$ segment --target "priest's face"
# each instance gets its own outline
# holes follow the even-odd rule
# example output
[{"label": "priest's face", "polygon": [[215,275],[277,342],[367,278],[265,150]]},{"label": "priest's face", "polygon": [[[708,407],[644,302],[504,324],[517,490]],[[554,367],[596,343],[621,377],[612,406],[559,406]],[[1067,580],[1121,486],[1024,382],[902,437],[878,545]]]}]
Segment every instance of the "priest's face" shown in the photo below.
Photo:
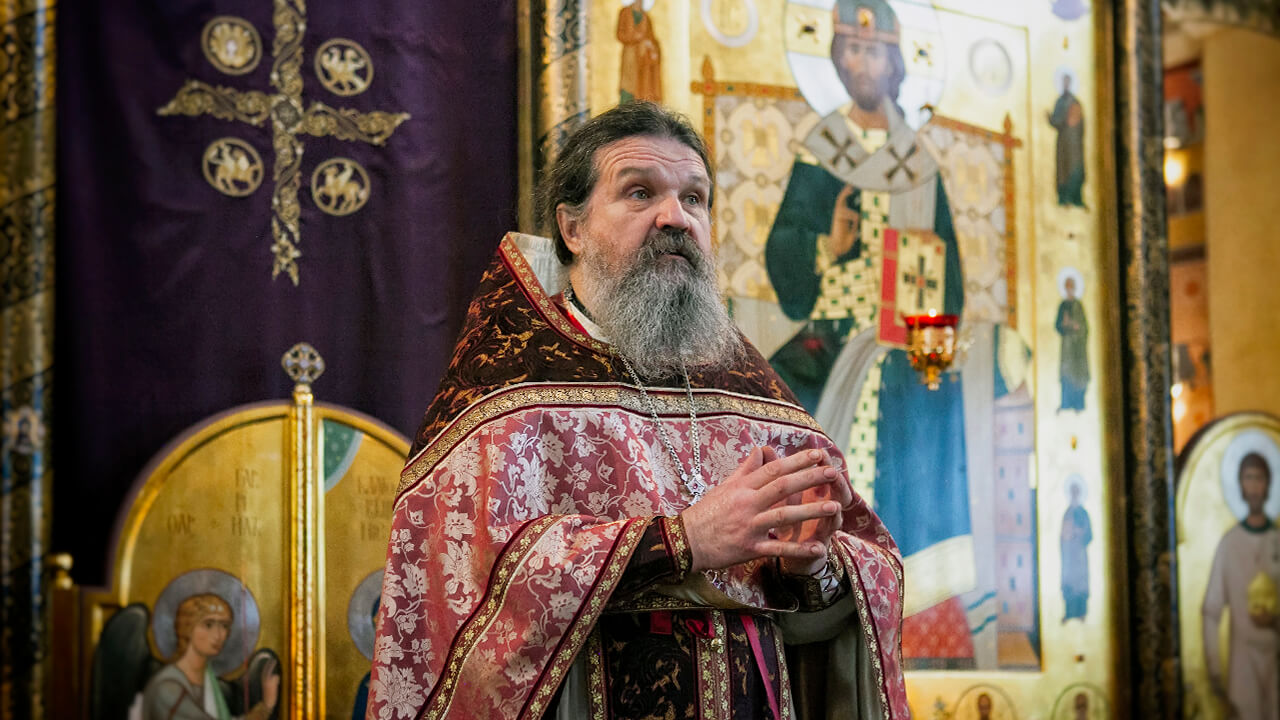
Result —
[{"label": "priest's face", "polygon": [[[596,252],[613,267],[620,268],[632,262],[646,242],[666,231],[684,231],[703,254],[710,256],[710,179],[701,159],[693,149],[675,139],[649,136],[633,136],[607,145],[596,152],[597,181],[588,199],[583,216],[564,233],[566,243],[574,255]],[[688,268],[692,260],[681,252],[670,252],[660,258],[666,267]],[[606,243],[591,243],[592,238],[605,239]]]},{"label": "priest's face", "polygon": [[575,287],[617,351],[630,360],[640,374],[655,378],[676,375],[682,366],[692,368],[728,365],[742,345],[723,304],[716,282],[716,272],[710,245],[710,179],[698,153],[677,140],[642,136],[624,139],[601,148],[596,157],[598,179],[581,216],[560,224],[567,246],[580,259],[571,273]]}]

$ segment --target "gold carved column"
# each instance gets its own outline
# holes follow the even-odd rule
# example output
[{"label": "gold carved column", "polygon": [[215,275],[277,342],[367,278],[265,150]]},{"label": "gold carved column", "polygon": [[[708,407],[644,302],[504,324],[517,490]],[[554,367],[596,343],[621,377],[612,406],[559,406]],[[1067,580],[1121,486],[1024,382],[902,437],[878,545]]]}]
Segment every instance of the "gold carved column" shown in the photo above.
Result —
[{"label": "gold carved column", "polygon": [[49,0],[0,0],[0,167],[0,237],[3,296],[0,300],[0,517],[0,675],[0,719],[47,717],[45,684],[50,674],[46,624],[48,603],[45,561],[50,532],[52,379],[54,288],[55,124],[55,3]]},{"label": "gold carved column", "polygon": [[324,362],[318,353],[308,344],[298,344],[283,357],[283,366],[294,382],[293,402],[288,415],[288,449],[285,502],[287,542],[285,567],[293,572],[285,602],[287,650],[283,661],[289,666],[281,696],[288,697],[284,715],[292,720],[325,717],[324,608],[324,577],[323,480],[319,464],[320,454],[319,428],[315,414],[311,384],[324,372]]}]

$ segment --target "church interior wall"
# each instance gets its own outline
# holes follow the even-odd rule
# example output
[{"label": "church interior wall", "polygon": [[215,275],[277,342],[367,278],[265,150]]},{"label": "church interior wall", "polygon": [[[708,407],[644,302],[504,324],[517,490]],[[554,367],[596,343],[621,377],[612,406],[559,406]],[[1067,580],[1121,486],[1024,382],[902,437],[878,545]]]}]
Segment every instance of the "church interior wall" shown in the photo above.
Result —
[{"label": "church interior wall", "polygon": [[[983,179],[981,196],[963,206],[967,195],[952,188],[955,216],[969,222],[964,240],[978,249],[986,239],[970,227],[997,227],[992,250],[990,295],[1001,300],[982,340],[994,349],[983,377],[1002,371],[1001,382],[1015,392],[1014,378],[1024,383],[1023,394],[991,407],[965,429],[991,433],[989,487],[974,481],[973,496],[986,499],[969,521],[986,535],[975,547],[991,550],[977,576],[982,587],[950,598],[968,608],[974,659],[969,665],[912,666],[910,693],[917,717],[977,718],[980,696],[996,694],[996,718],[1068,717],[1068,704],[1083,696],[1088,718],[1124,716],[1125,680],[1117,675],[1126,654],[1123,604],[1125,568],[1114,559],[1123,553],[1123,476],[1108,456],[1107,435],[1117,430],[1106,408],[1120,375],[1120,361],[1108,362],[1122,338],[1105,303],[1114,293],[1106,289],[1114,190],[1105,139],[1116,103],[1104,67],[1108,5],[1070,0],[1052,0],[1018,10],[1013,21],[997,0],[945,0],[933,3],[893,0],[895,6],[929,5],[949,31],[918,31],[914,61],[922,78],[933,65],[932,48],[941,64],[932,79],[949,79],[948,93],[926,108],[939,119],[921,132],[923,147],[949,158],[941,173]],[[1170,311],[1174,452],[1178,452],[1200,428],[1229,413],[1253,409],[1280,416],[1280,374],[1273,372],[1280,349],[1280,323],[1269,315],[1280,303],[1280,283],[1273,277],[1280,262],[1280,238],[1274,211],[1280,179],[1280,122],[1280,38],[1240,29],[1218,29],[1201,37],[1195,65],[1198,110],[1189,113],[1198,130],[1193,141],[1166,145]],[[636,2],[649,13],[664,51],[660,73],[664,104],[683,110],[708,136],[720,166],[740,171],[719,206],[740,211],[718,216],[717,239],[736,264],[755,270],[725,276],[740,287],[729,303],[768,356],[805,322],[786,318],[770,304],[777,300],[762,265],[746,262],[761,254],[799,148],[822,115],[807,100],[782,49],[799,56],[788,35],[784,18],[801,18],[792,6],[810,6],[806,0],[761,0],[733,3],[708,0],[700,4]],[[346,594],[330,605],[328,636],[343,655],[330,666],[352,676],[340,687],[333,683],[329,705],[347,710],[367,666],[373,635],[350,629],[348,616],[372,621],[386,533],[385,521],[406,439],[357,413],[323,418],[326,444],[314,448],[332,494],[328,508],[357,508],[366,522],[351,525],[341,547],[361,546],[360,563],[331,554],[340,567],[327,569],[331,585]],[[424,321],[432,335],[430,369],[443,364],[455,325],[489,252],[474,238],[496,238],[510,223],[510,210],[479,205],[457,215],[476,216],[484,226],[457,242],[432,246],[448,263],[416,253],[418,266],[432,270],[431,304],[439,310]],[[617,101],[624,89],[616,0],[584,0],[582,13],[594,13],[591,41],[583,51],[593,79],[582,89],[593,114]],[[1093,374],[1085,379],[1076,408],[1063,400],[1061,355],[1067,342],[1053,323],[1062,306],[1077,299],[1064,282],[1073,279],[1095,334],[1082,339]],[[1066,610],[1064,545],[1071,511],[1093,521],[1097,542],[1079,541],[1084,573],[1093,583],[1089,613]],[[406,432],[414,422],[360,406],[361,392],[339,383],[355,364],[335,353],[359,354],[359,348],[335,341],[324,349],[338,357],[319,398],[369,412]],[[1083,159],[1064,160],[1053,116],[1057,105],[1085,122]],[[406,171],[407,182],[377,187],[391,225],[406,207],[426,208],[415,200],[425,187]],[[307,204],[303,227],[316,237],[304,264],[308,272],[324,272],[320,229],[342,215]],[[473,167],[492,165],[504,193],[512,190],[516,152],[503,153],[509,138],[492,150],[505,164],[467,161]],[[1222,507],[1190,545],[1211,550],[1234,517]],[[401,144],[361,148],[373,158],[400,157],[409,134],[424,125],[412,123],[387,135]],[[277,373],[263,382],[270,391],[240,387],[247,400],[283,396],[296,378]],[[212,119],[165,118],[154,122],[167,142],[180,140],[191,120],[222,130]],[[245,575],[266,574],[250,551],[259,547],[214,540],[208,546],[234,548]],[[175,511],[162,530],[190,545],[205,538],[186,533],[192,517]],[[1183,577],[1207,575],[1207,559],[1190,553],[1178,559]],[[84,552],[77,560],[77,582],[106,573]],[[435,110],[415,95],[416,106],[386,105],[417,121]],[[286,629],[268,627],[260,645],[284,653]],[[53,500],[63,525],[81,533],[72,503]],[[153,113],[186,76],[169,67],[163,97],[147,106]],[[1196,624],[1203,591],[1198,584],[1183,609]],[[147,598],[159,598],[171,578],[156,575],[145,588]],[[15,457],[40,457],[16,439],[3,449]],[[233,196],[214,187],[205,190],[190,163],[182,168],[201,192]],[[252,496],[223,497],[239,514]],[[337,322],[307,318],[312,335]],[[265,601],[263,617],[280,618],[284,612]],[[515,136],[485,127],[473,132],[487,136]],[[993,210],[984,215],[973,209],[989,197]],[[1218,486],[1210,483],[1205,496],[1218,503]],[[205,414],[191,410],[175,428]],[[421,398],[400,403],[416,414]],[[262,349],[274,365],[280,348]],[[225,213],[226,222],[243,223],[241,214]],[[379,79],[395,77],[389,60]],[[1056,172],[1074,162],[1079,175]],[[81,507],[112,506],[79,498]],[[317,150],[307,160],[314,164],[327,157]],[[735,44],[750,29],[753,43]],[[488,204],[505,209],[505,194]],[[107,541],[104,532],[92,532],[94,543]],[[751,20],[758,5],[767,21]],[[304,289],[320,286],[304,274]],[[219,396],[217,409],[236,404]],[[0,701],[0,720],[12,715]],[[266,207],[268,189],[255,196]],[[242,528],[233,517],[227,533]],[[72,447],[64,428],[60,443]],[[956,186],[973,191],[978,181]],[[409,224],[427,227],[425,216]],[[274,504],[260,511],[281,514]]]}]

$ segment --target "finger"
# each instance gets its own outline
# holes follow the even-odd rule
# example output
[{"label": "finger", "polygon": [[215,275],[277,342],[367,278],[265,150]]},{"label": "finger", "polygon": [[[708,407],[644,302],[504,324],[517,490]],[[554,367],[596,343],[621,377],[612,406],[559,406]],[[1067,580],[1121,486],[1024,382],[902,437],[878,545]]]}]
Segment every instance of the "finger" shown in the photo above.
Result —
[{"label": "finger", "polygon": [[[835,481],[839,475],[838,471],[826,466],[815,466],[775,479],[769,484],[761,488],[757,495],[762,506],[769,506],[777,504],[793,495],[798,497],[807,490],[827,485]],[[829,499],[825,493],[816,493],[815,496],[823,500]],[[815,497],[811,496],[803,499],[812,501]]]},{"label": "finger", "polygon": [[[784,508],[802,505],[804,501],[803,495],[797,493],[783,498],[767,507],[757,507],[757,516],[751,521],[751,527],[768,527],[768,534],[770,538],[793,542],[799,538],[801,529],[800,524],[781,524],[774,526],[767,525],[768,521],[761,515],[766,512],[780,510]],[[775,518],[784,517],[782,513],[775,513],[769,517]]]},{"label": "finger", "polygon": [[773,528],[778,530],[777,535],[786,537],[786,528],[814,519],[825,519],[839,513],[839,506],[834,502],[828,501],[795,505],[790,505],[771,508],[756,516],[756,527]]},{"label": "finger", "polygon": [[[826,500],[827,498],[823,495],[817,495],[808,497],[802,492],[797,492],[787,495],[783,495],[768,507],[781,507],[789,505],[798,505],[808,501]],[[759,496],[767,500],[782,494],[785,489],[781,484],[776,488],[765,488]]]},{"label": "finger", "polygon": [[823,453],[824,458],[823,462],[836,470],[839,474],[843,482],[837,482],[832,484],[833,499],[840,503],[842,508],[846,508],[853,502],[853,496],[852,485],[848,478],[847,472],[842,462],[835,458],[825,451],[819,451]]},{"label": "finger", "polygon": [[838,511],[826,517],[821,517],[816,520],[790,526],[794,531],[789,535],[783,535],[782,539],[794,542],[820,542],[825,546],[829,546],[836,532],[842,525],[842,514]]},{"label": "finger", "polygon": [[795,542],[800,540],[800,525],[786,525],[774,527],[770,529],[770,538],[790,542]]},{"label": "finger", "polygon": [[835,495],[834,499],[839,502],[842,508],[848,508],[852,506],[854,499],[852,485],[847,476],[844,472],[840,472],[840,476],[836,481],[831,484]]},{"label": "finger", "polygon": [[811,542],[787,542],[779,540],[767,540],[758,544],[754,549],[759,557],[776,557],[785,559],[806,560],[813,560],[825,556],[827,550],[821,543]]},{"label": "finger", "polygon": [[765,461],[764,458],[763,448],[756,446],[751,448],[750,452],[746,458],[742,460],[738,467],[726,482],[746,482],[750,486],[752,474],[758,472]]},{"label": "finger", "polygon": [[794,473],[805,468],[811,467],[823,462],[826,457],[825,453],[818,450],[807,450],[789,456],[781,457],[766,463],[751,475],[750,486],[758,489],[781,477]]},{"label": "finger", "polygon": [[824,545],[828,544],[842,525],[842,512],[838,511],[820,522],[818,526],[815,539],[823,543]]}]

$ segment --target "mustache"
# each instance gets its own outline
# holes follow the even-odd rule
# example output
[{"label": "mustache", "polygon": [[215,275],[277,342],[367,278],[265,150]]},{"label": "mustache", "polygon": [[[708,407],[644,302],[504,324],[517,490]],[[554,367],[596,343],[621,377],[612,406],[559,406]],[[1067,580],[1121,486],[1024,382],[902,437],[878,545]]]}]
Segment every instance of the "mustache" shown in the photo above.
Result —
[{"label": "mustache", "polygon": [[688,231],[677,228],[664,228],[647,238],[641,248],[641,254],[645,264],[649,264],[660,256],[668,254],[676,254],[686,259],[695,270],[702,268],[706,261],[704,254]]}]

